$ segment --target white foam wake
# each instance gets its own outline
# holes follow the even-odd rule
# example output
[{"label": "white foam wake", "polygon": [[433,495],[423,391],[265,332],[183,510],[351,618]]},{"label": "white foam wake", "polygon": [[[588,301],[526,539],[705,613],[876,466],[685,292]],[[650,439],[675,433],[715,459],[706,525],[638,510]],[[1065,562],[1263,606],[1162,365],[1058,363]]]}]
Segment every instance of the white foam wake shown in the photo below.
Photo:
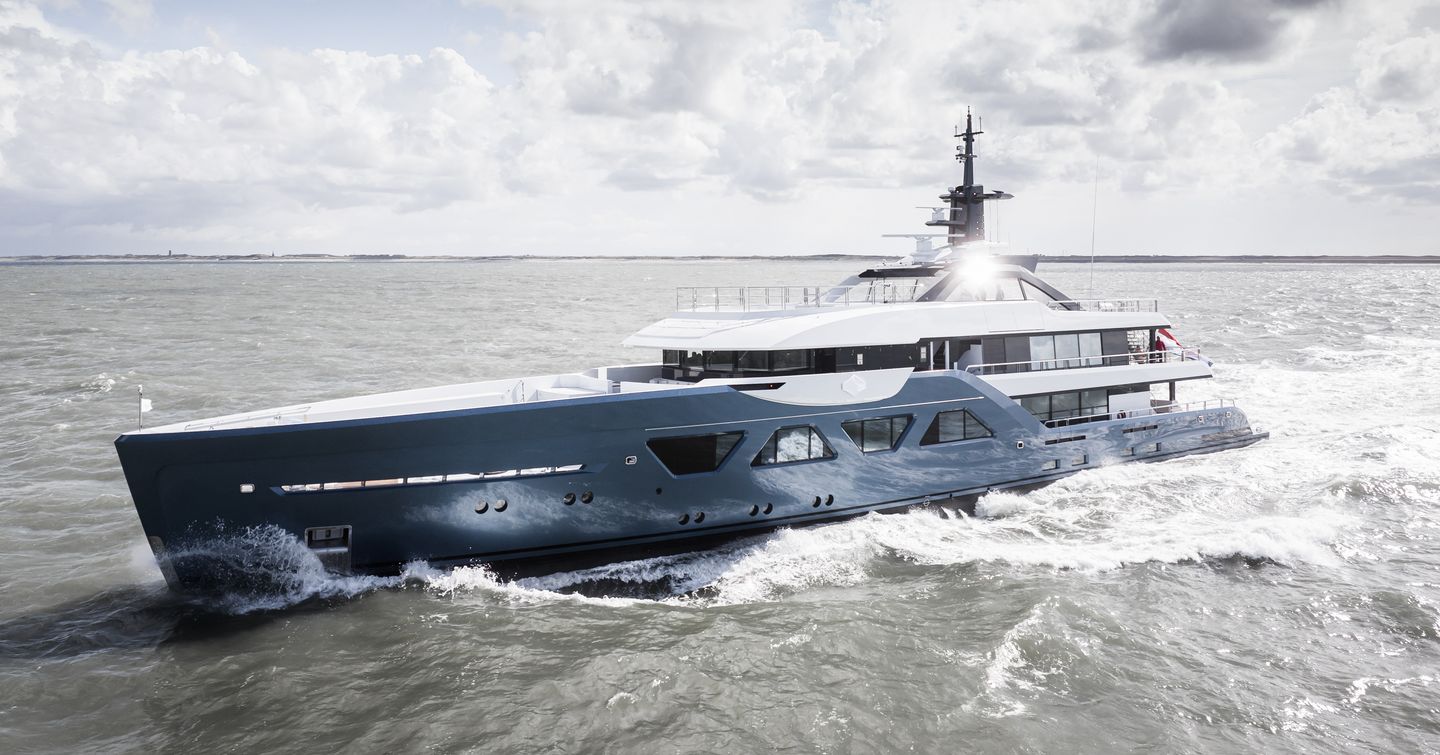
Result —
[{"label": "white foam wake", "polygon": [[401,584],[401,579],[370,576],[342,576],[327,572],[318,558],[295,537],[278,526],[260,526],[228,531],[222,528],[208,536],[178,544],[167,552],[168,558],[182,563],[189,560],[202,561],[216,581],[215,589],[199,594],[195,599],[206,607],[237,615],[288,608],[308,601],[338,598],[351,598],[370,591]]},{"label": "white foam wake", "polygon": [[440,570],[421,563],[409,565],[399,578],[339,577],[327,573],[308,549],[279,528],[252,528],[217,538],[175,556],[199,555],[219,562],[234,584],[217,602],[223,610],[240,613],[283,608],[310,600],[348,597],[381,588],[418,587],[443,598],[467,595],[511,605],[550,601],[596,601],[621,607],[642,600],[681,606],[733,605],[775,600],[810,589],[856,585],[897,561],[934,567],[981,562],[1002,569],[1110,570],[1147,562],[1178,564],[1237,558],[1286,565],[1332,566],[1364,552],[1345,538],[1355,530],[1356,518],[1336,496],[1311,497],[1297,506],[1287,490],[1265,490],[1227,460],[1212,456],[1154,465],[1126,465],[1089,471],[1029,494],[993,493],[979,500],[974,518],[930,508],[897,515],[873,514],[837,524],[780,531],[705,552],[632,561],[538,577],[504,581],[483,566]]}]

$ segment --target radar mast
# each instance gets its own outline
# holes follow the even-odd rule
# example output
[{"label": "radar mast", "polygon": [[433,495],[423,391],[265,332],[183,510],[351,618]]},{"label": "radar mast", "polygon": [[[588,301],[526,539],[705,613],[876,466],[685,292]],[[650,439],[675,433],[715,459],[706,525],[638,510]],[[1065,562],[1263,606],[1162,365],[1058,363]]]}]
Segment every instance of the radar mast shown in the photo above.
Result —
[{"label": "radar mast", "polygon": [[976,184],[974,178],[974,161],[977,156],[974,150],[975,137],[983,133],[974,129],[971,112],[967,109],[964,132],[957,130],[954,136],[962,141],[956,148],[956,160],[963,165],[963,184],[954,187],[939,197],[948,206],[936,208],[927,226],[942,227],[947,230],[947,244],[954,249],[985,241],[984,202],[994,200],[1009,199],[1014,196],[1001,191],[986,192],[983,186]]}]

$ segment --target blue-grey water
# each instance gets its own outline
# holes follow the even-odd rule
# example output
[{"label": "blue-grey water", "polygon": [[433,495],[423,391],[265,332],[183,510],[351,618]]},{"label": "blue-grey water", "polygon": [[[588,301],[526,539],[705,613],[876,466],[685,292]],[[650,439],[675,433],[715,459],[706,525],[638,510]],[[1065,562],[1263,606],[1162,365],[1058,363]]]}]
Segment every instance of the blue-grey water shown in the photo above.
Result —
[{"label": "blue-grey water", "polygon": [[[1098,468],[1029,495],[991,494],[969,518],[922,511],[789,531],[706,553],[508,583],[474,567],[443,572],[414,564],[401,579],[329,578],[294,544],[253,536],[282,570],[271,589],[199,601],[168,594],[146,547],[110,442],[135,424],[137,385],[154,401],[151,424],[346,395],[654,359],[618,341],[673,308],[673,286],[832,282],[854,265],[836,261],[532,261],[446,262],[0,265],[0,752],[228,751],[933,752],[1440,752],[1440,267],[1345,265],[1097,265],[1095,295],[1159,297],[1181,340],[1217,359],[1217,380],[1182,387],[1182,398],[1234,397],[1273,438],[1247,449],[1162,463]],[[1060,264],[1042,272],[1077,298],[1089,294],[1091,269]],[[603,575],[616,597],[573,592]]]}]

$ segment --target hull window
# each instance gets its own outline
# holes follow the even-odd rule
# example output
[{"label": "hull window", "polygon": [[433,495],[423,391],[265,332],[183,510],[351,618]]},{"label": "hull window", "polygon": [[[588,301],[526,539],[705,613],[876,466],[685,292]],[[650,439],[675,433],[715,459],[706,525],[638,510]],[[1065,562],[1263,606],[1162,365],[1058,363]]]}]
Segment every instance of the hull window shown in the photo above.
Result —
[{"label": "hull window", "polygon": [[927,429],[921,441],[922,446],[965,440],[993,437],[993,432],[967,410],[953,410],[939,413]]},{"label": "hull window", "polygon": [[842,423],[842,427],[854,443],[865,453],[893,450],[899,443],[912,418],[909,414],[898,416],[846,421]]},{"label": "hull window", "polygon": [[741,431],[728,433],[649,439],[646,444],[671,474],[676,476],[712,472],[719,468],[744,435]]},{"label": "hull window", "polygon": [[752,462],[752,466],[764,466],[833,458],[835,454],[823,437],[813,426],[797,426],[778,429],[770,438]]}]

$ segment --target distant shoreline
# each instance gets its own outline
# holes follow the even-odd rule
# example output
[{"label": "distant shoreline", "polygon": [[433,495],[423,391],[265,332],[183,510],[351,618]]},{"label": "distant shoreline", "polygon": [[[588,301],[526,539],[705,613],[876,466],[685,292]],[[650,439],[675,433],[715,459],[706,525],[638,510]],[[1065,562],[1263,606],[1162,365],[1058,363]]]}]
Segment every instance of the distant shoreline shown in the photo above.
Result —
[{"label": "distant shoreline", "polygon": [[[76,255],[35,255],[0,257],[0,265],[69,264],[220,263],[317,263],[372,262],[399,263],[445,262],[477,263],[524,260],[545,261],[559,260],[612,261],[752,261],[761,260],[784,261],[873,261],[894,259],[896,255],[831,254],[785,256],[693,255],[584,255],[578,256],[532,255],[454,256],[379,254],[292,254],[282,255],[260,254],[234,255],[148,254],[80,254]],[[1177,263],[1322,264],[1440,264],[1440,255],[1095,255],[1093,262],[1166,264]],[[1088,263],[1093,259],[1088,255],[1038,255],[1042,263]]]}]

